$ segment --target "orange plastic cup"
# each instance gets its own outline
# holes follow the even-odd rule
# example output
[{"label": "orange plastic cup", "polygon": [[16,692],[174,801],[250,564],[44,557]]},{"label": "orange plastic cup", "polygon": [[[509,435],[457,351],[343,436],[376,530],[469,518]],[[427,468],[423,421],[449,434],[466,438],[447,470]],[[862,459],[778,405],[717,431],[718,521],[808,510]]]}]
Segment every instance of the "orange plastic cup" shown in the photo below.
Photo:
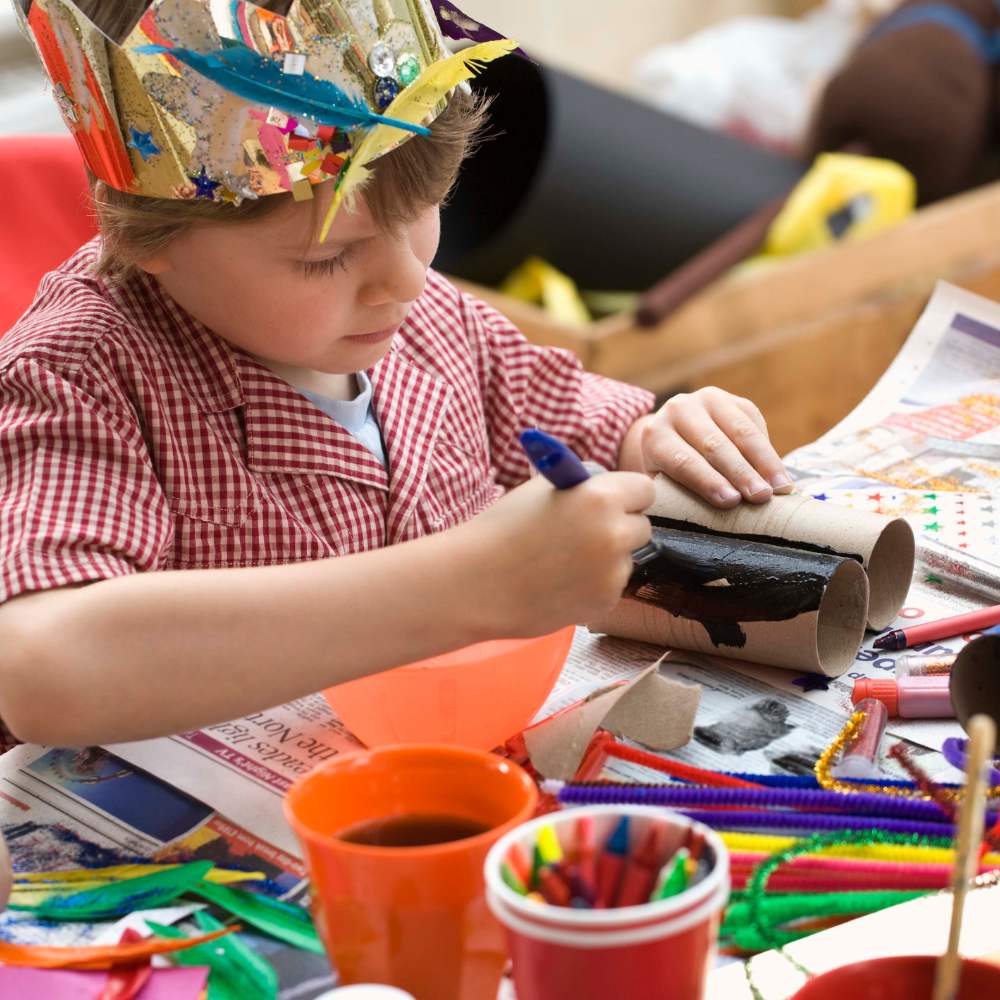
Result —
[{"label": "orange plastic cup", "polygon": [[536,638],[485,642],[325,689],[324,697],[348,729],[369,747],[403,743],[441,743],[491,750],[528,726],[554,686],[573,641],[573,626]]},{"label": "orange plastic cup", "polygon": [[[323,942],[344,984],[378,982],[400,987],[422,1000],[495,1000],[506,958],[504,933],[486,905],[483,867],[487,851],[503,834],[532,815],[539,795],[531,778],[515,763],[483,751],[439,745],[400,745],[338,756],[294,783],[285,800],[285,815],[302,844],[311,879],[313,910]],[[485,833],[452,842],[416,847],[381,847],[339,840],[337,832],[366,821],[416,813],[456,816],[490,825]]]}]

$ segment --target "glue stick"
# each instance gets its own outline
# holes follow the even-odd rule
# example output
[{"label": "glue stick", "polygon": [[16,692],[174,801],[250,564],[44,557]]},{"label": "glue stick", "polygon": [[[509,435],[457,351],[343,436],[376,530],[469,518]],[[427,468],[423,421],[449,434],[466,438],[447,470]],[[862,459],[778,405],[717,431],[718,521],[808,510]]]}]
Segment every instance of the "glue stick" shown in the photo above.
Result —
[{"label": "glue stick", "polygon": [[914,653],[906,653],[897,658],[895,665],[895,671],[897,678],[903,677],[949,675],[957,655],[953,653],[940,656],[925,656]]},{"label": "glue stick", "polygon": [[863,711],[865,714],[852,743],[844,749],[840,760],[833,769],[834,776],[840,778],[876,778],[879,774],[878,766],[881,742],[888,722],[888,710],[883,702],[874,698],[866,698],[856,704],[855,711]]}]

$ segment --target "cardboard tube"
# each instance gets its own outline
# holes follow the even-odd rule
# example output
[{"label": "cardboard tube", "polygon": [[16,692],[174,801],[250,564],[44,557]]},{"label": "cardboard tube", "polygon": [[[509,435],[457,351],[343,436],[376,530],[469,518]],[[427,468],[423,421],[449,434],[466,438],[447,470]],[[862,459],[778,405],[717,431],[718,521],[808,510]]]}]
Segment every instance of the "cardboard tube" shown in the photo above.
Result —
[{"label": "cardboard tube", "polygon": [[590,630],[652,643],[667,648],[700,651],[753,662],[836,676],[850,668],[863,638],[868,597],[868,581],[860,564],[852,559],[705,534],[656,529],[654,540],[677,547],[635,572],[625,596],[605,618],[591,623]]},{"label": "cardboard tube", "polygon": [[803,547],[811,551],[852,558],[863,566],[869,578],[870,589],[867,623],[871,629],[881,629],[889,625],[905,601],[913,573],[915,554],[915,542],[912,529],[904,519],[893,519],[871,512],[853,510],[798,494],[775,496],[764,505],[741,504],[730,511],[717,509],[666,477],[659,476],[655,479],[656,501],[646,512],[656,523],[688,530],[705,530],[726,536],[757,540],[782,547]]},{"label": "cardboard tube", "polygon": [[965,729],[971,717],[978,713],[985,713],[1000,724],[1000,634],[987,634],[972,640],[960,651],[952,668],[950,687],[951,700],[958,721]]}]

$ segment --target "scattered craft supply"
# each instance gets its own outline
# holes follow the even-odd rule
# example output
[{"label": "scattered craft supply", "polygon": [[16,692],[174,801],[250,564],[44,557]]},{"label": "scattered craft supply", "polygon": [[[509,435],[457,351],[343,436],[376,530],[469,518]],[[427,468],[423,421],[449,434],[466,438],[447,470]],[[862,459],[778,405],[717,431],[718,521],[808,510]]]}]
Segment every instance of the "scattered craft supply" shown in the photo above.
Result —
[{"label": "scattered craft supply", "polygon": [[54,920],[93,921],[121,917],[139,909],[150,909],[167,905],[185,893],[191,892],[214,867],[212,861],[196,861],[175,868],[109,883],[99,887],[63,896],[53,896],[40,903],[31,905],[11,903],[10,909],[29,912],[40,918]]},{"label": "scattered craft supply", "polygon": [[297,905],[280,901],[259,893],[253,893],[207,882],[203,880],[192,887],[191,893],[225,910],[243,922],[268,935],[298,948],[318,954],[324,954],[324,948],[319,938],[309,911]]},{"label": "scattered craft supply", "polygon": [[64,948],[35,945],[23,945],[0,941],[0,963],[41,968],[107,969],[124,964],[131,964],[145,960],[152,955],[167,954],[204,944],[239,930],[237,925],[223,930],[180,941],[158,937],[124,945],[86,946]]},{"label": "scattered craft supply", "polygon": [[[276,1000],[278,988],[278,977],[271,964],[254,952],[250,947],[233,935],[212,946],[200,944],[171,956],[171,960],[181,965],[206,965],[210,966],[209,989],[212,1000],[239,1000],[246,997],[253,997],[262,1000]],[[150,930],[160,936],[180,941],[192,940],[177,928],[165,926],[152,921],[147,921]],[[222,926],[207,914],[199,913],[196,917],[201,928],[217,933]]]},{"label": "scattered craft supply", "polygon": [[1000,625],[1000,605],[998,605],[900,629],[894,629],[874,640],[875,648],[895,651],[923,643],[970,633]]},{"label": "scattered craft supply", "polygon": [[659,661],[632,679],[614,683],[565,708],[524,731],[523,740],[532,765],[543,777],[570,779],[575,775],[598,729],[605,728],[653,748],[665,750],[684,745],[690,738],[700,695],[700,687],[665,678],[658,671]]},{"label": "scattered craft supply", "polygon": [[[108,972],[108,978],[96,1000],[134,1000],[149,982],[152,976],[153,969],[150,960],[144,962],[113,968]],[[143,940],[142,935],[132,928],[128,928],[122,933],[119,944],[127,944]]]},{"label": "scattered craft supply", "polygon": [[837,506],[800,495],[775,496],[761,508],[745,504],[731,510],[718,510],[662,476],[656,478],[656,501],[647,511],[654,525],[654,539],[666,554],[636,570],[624,597],[605,618],[588,624],[595,631],[679,649],[693,650],[833,676],[843,673],[853,662],[867,623],[881,629],[893,619],[904,601],[912,573],[915,541],[907,521]]},{"label": "scattered craft supply", "polygon": [[897,678],[923,676],[944,676],[949,675],[958,654],[949,654],[941,656],[929,656],[913,653],[906,653],[897,658],[895,662],[895,674]]},{"label": "scattered craft supply", "polygon": [[881,744],[887,725],[889,714],[884,703],[876,699],[863,699],[855,705],[856,711],[862,712],[864,716],[853,738],[844,748],[840,758],[832,770],[837,778],[878,779]]},{"label": "scattered craft supply", "polygon": [[955,858],[952,883],[953,903],[947,949],[937,964],[934,985],[933,1000],[953,1000],[958,990],[961,960],[958,951],[966,894],[976,866],[976,849],[981,841],[989,780],[989,764],[996,747],[997,725],[990,716],[979,714],[969,720],[970,745],[965,775],[966,786],[959,810],[959,819],[955,845]]},{"label": "scattered craft supply", "polygon": [[932,576],[951,591],[960,594],[964,593],[981,601],[1000,603],[1000,580],[996,565],[969,552],[929,538],[925,536],[920,541],[916,555],[918,568],[926,576]]},{"label": "scattered craft supply", "polygon": [[[588,783],[564,783],[557,780],[546,780],[542,785],[542,790],[557,797],[563,804],[643,804],[675,808],[687,806],[733,807],[746,806],[834,813],[844,812],[883,818],[907,818],[946,822],[951,816],[936,802],[863,792],[855,793],[806,789],[762,788],[758,789],[707,788],[667,785],[648,785],[631,782],[603,781]],[[795,816],[789,813],[784,816],[794,826]]]},{"label": "scattered craft supply", "polygon": [[882,702],[889,716],[895,718],[955,718],[950,692],[950,679],[948,675],[903,676],[897,679],[885,678],[860,678],[855,680],[851,697],[854,704],[873,699]]},{"label": "scattered craft supply", "polygon": [[590,323],[591,319],[589,311],[572,279],[538,256],[530,256],[506,278],[499,288],[503,293],[518,300],[539,305],[555,321],[574,325]]}]

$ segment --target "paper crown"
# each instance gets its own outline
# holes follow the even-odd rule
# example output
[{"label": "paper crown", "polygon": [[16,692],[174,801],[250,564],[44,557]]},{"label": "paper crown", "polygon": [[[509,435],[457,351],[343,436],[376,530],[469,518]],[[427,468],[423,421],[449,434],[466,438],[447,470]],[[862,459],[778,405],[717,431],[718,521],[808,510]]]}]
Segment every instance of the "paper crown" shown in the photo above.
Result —
[{"label": "paper crown", "polygon": [[[64,119],[92,173],[114,189],[151,197],[234,202],[284,192],[308,200],[315,184],[333,179],[338,187],[322,233],[324,238],[337,206],[368,177],[367,164],[415,134],[422,134],[445,106],[447,94],[486,63],[516,47],[444,0],[293,0],[285,16],[241,0],[153,0],[121,40],[111,39],[70,0],[13,0],[26,33],[40,55]],[[451,55],[443,36],[478,42]]]}]

